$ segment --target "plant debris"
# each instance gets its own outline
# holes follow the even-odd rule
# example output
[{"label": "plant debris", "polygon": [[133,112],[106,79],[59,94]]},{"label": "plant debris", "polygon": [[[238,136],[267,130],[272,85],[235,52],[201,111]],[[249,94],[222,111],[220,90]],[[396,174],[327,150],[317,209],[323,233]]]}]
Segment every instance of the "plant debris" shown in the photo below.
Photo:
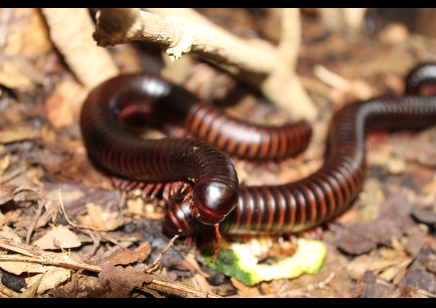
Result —
[{"label": "plant debris", "polygon": [[[55,21],[46,9],[4,8],[0,10],[0,39],[2,43],[0,66],[0,297],[78,298],[89,297],[130,297],[149,298],[192,297],[214,298],[225,297],[355,297],[436,297],[436,164],[434,152],[436,137],[436,127],[420,131],[394,132],[374,132],[367,136],[367,169],[362,191],[347,211],[323,228],[324,232],[315,268],[302,270],[304,263],[297,264],[298,275],[272,274],[276,265],[268,265],[269,258],[262,258],[263,273],[254,278],[219,272],[207,266],[208,256],[199,252],[206,246],[215,244],[206,237],[170,238],[162,233],[161,226],[166,210],[165,201],[158,199],[142,199],[137,192],[126,194],[113,188],[110,176],[89,159],[83,143],[79,123],[81,105],[98,77],[144,71],[177,76],[177,82],[205,100],[220,106],[229,114],[252,122],[274,125],[295,121],[304,114],[312,120],[314,133],[307,150],[296,157],[279,162],[260,164],[251,161],[235,160],[234,164],[243,185],[281,184],[298,180],[315,172],[323,163],[327,128],[333,112],[346,104],[375,97],[403,95],[405,74],[418,63],[436,60],[436,42],[434,38],[415,34],[396,22],[378,30],[370,13],[365,22],[375,26],[373,33],[329,26],[326,10],[301,9],[301,44],[293,47],[295,58],[288,60],[304,90],[303,98],[314,105],[294,112],[286,106],[270,104],[252,86],[264,79],[262,73],[242,79],[251,70],[228,69],[235,74],[226,74],[228,67],[216,59],[212,63],[191,52],[185,54],[173,64],[163,56],[159,45],[148,42],[134,42],[102,48],[93,40],[95,10],[77,9],[82,17],[70,16],[77,32],[64,35],[60,44],[50,27]],[[197,9],[201,13],[236,37],[275,48],[280,40],[281,9]],[[86,65],[88,49],[80,62],[63,55],[76,42],[74,38],[87,40],[77,45],[98,49],[92,57],[93,63],[101,59],[112,65],[100,75],[97,65]],[[282,104],[286,93],[269,83],[267,87]],[[143,132],[142,137],[161,137],[162,133],[151,129]],[[86,16],[89,28],[76,27]],[[274,61],[282,61],[278,52],[270,55]],[[223,250],[216,261],[229,256]],[[251,269],[259,269],[255,259]]]}]

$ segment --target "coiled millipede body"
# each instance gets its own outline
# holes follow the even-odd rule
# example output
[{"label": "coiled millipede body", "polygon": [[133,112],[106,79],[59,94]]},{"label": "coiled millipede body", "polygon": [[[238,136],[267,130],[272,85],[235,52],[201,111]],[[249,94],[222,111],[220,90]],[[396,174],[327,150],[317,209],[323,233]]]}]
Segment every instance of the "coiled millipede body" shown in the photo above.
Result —
[{"label": "coiled millipede body", "polygon": [[245,158],[266,159],[274,157],[288,157],[302,151],[307,145],[312,130],[306,121],[275,128],[252,124],[227,116],[216,108],[202,102],[191,93],[156,76],[145,74],[119,76],[108,80],[91,91],[82,108],[80,118],[80,124],[85,145],[90,156],[99,165],[119,177],[141,182],[159,182],[188,181],[192,183],[193,189],[186,200],[189,204],[191,215],[202,223],[214,225],[219,238],[218,225],[234,208],[237,203],[238,193],[238,179],[233,165],[227,156],[217,148],[204,141],[190,138],[168,138],[157,140],[148,140],[142,139],[123,129],[118,119],[138,114],[153,121],[155,116],[162,115],[184,122],[192,135],[205,139],[233,155]]},{"label": "coiled millipede body", "polygon": [[[182,180],[192,182],[192,188],[188,187],[186,197],[172,200],[163,224],[163,230],[169,234],[197,234],[211,224],[228,234],[288,234],[312,228],[330,220],[345,211],[356,197],[362,186],[365,174],[365,134],[370,131],[384,129],[420,129],[436,124],[436,97],[426,97],[407,95],[395,98],[374,99],[345,106],[333,115],[327,138],[327,153],[325,162],[319,171],[297,182],[272,186],[240,186],[232,163],[221,151],[205,142],[194,139],[177,139],[143,140],[121,129],[116,116],[139,113],[149,116],[168,113],[171,117],[183,122],[192,135],[213,144],[229,154],[244,158],[261,160],[288,157],[302,151],[307,145],[311,132],[306,122],[272,128],[250,124],[230,117],[181,88],[154,76],[142,74],[120,76],[107,81],[93,90],[85,102],[81,114],[81,125],[84,141],[90,156],[106,169],[118,176],[137,181],[165,182]],[[407,81],[407,90],[411,93],[419,93],[419,85],[431,83],[434,78],[432,64],[420,66],[409,74]]]},{"label": "coiled millipede body", "polygon": [[[327,152],[325,162],[319,171],[297,182],[273,186],[240,186],[237,206],[220,225],[221,232],[228,234],[289,234],[313,228],[327,222],[345,211],[357,196],[362,186],[365,174],[365,134],[372,131],[388,129],[421,129],[436,124],[436,96],[426,97],[407,95],[403,97],[375,99],[348,105],[335,113],[331,121],[327,138]],[[174,200],[168,212],[163,225],[165,232],[169,234],[197,234],[205,231],[205,226],[198,224],[190,217],[187,205],[181,200]],[[419,94],[433,93],[436,79],[436,64],[425,64],[413,69],[406,78],[406,93]]]},{"label": "coiled millipede body", "polygon": [[[220,225],[221,233],[234,234],[287,234],[301,231],[315,227],[330,220],[346,210],[351,203],[356,197],[362,186],[365,170],[365,133],[372,130],[389,129],[424,128],[436,123],[436,98],[430,98],[414,96],[405,96],[397,98],[374,100],[352,104],[345,107],[336,113],[332,119],[328,136],[328,152],[325,163],[319,171],[299,181],[283,185],[271,186],[240,186],[237,206]],[[205,228],[194,222],[186,212],[186,205],[182,202],[175,202],[169,210],[164,223],[164,230],[170,234],[196,234]]]}]

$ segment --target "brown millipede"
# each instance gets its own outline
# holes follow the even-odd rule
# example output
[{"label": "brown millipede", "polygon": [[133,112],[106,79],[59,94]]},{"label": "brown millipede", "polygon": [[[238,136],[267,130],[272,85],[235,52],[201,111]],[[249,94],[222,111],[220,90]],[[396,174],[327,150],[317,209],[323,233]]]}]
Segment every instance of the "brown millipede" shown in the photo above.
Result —
[{"label": "brown millipede", "polygon": [[[121,129],[117,121],[117,114],[151,114],[166,113],[171,117],[184,121],[184,125],[191,126],[191,134],[214,144],[231,155],[238,155],[244,158],[268,159],[293,155],[306,147],[311,132],[306,122],[274,128],[253,125],[227,116],[217,109],[203,102],[185,90],[154,76],[143,74],[116,77],[104,83],[92,91],[84,104],[81,114],[81,126],[85,144],[91,157],[108,170],[121,177],[137,181],[166,182],[192,179],[194,189],[186,188],[188,199],[173,199],[162,227],[167,234],[194,234],[203,229],[206,225],[197,223],[192,217],[205,224],[220,224],[221,232],[232,234],[280,234],[297,232],[320,225],[345,211],[360,191],[365,174],[365,135],[369,130],[423,128],[436,123],[436,98],[407,95],[402,97],[375,99],[346,106],[334,114],[327,137],[328,151],[324,165],[319,171],[295,183],[272,186],[238,186],[238,180],[233,165],[221,151],[203,141],[188,139],[143,140]],[[422,65],[420,70],[410,73],[408,79],[413,81],[413,86],[408,86],[408,91],[412,92],[431,77]],[[148,107],[139,107],[144,105],[143,99]]]},{"label": "brown millipede", "polygon": [[[200,138],[204,138],[234,155],[245,158],[267,159],[273,157],[287,157],[302,151],[306,147],[312,129],[305,121],[276,128],[250,124],[225,115],[216,108],[204,103],[191,93],[156,76],[145,74],[119,76],[111,79],[92,90],[83,105],[80,116],[80,124],[85,145],[90,156],[100,165],[117,176],[138,182],[159,182],[158,187],[162,187],[161,182],[188,181],[193,182],[193,190],[187,198],[192,216],[202,223],[214,225],[219,239],[218,225],[234,208],[237,202],[238,180],[235,169],[228,157],[215,147],[197,139],[179,138],[169,138],[158,140],[147,140],[139,138],[122,128],[118,119],[137,114],[147,116],[153,121],[153,117],[157,114],[167,115],[170,110],[173,118],[182,119],[185,125],[192,127],[191,133]],[[244,137],[234,140],[240,131]]]},{"label": "brown millipede", "polygon": [[[237,206],[220,225],[221,232],[228,234],[288,234],[310,229],[330,220],[346,210],[356,197],[361,188],[365,172],[365,134],[370,131],[388,129],[421,129],[436,124],[436,97],[404,96],[396,98],[375,99],[348,105],[335,113],[331,121],[327,141],[327,153],[325,162],[319,171],[297,182],[274,186],[240,186]],[[169,234],[199,234],[206,227],[193,222],[187,211],[187,205],[181,200],[173,200],[162,227]],[[420,66],[407,76],[407,91],[416,93],[421,86],[435,80],[436,72],[436,65],[428,64],[433,69],[426,69],[426,66]],[[412,81],[413,87],[408,84]]]}]

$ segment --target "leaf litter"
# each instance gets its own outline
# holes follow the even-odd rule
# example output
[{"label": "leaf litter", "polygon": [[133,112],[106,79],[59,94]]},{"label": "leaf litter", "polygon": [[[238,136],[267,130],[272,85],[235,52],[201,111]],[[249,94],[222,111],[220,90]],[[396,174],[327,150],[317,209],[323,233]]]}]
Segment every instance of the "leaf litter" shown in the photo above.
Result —
[{"label": "leaf litter", "polygon": [[[48,40],[42,45],[29,45],[28,49],[44,55],[36,62],[22,56],[8,59],[1,73],[0,126],[0,297],[219,297],[435,297],[436,252],[435,227],[436,176],[433,151],[436,134],[435,128],[408,135],[369,136],[368,168],[364,188],[352,208],[325,229],[323,240],[327,248],[327,255],[323,266],[317,274],[260,283],[252,288],[205,267],[193,239],[173,241],[160,231],[163,212],[154,202],[125,196],[112,188],[109,177],[89,161],[82,143],[77,121],[81,103],[87,91],[76,81]],[[386,94],[402,94],[404,73],[420,61],[432,59],[436,45],[433,40],[411,35],[408,40],[386,44],[385,39],[363,36],[351,44],[343,35],[333,34],[301,48],[298,73],[321,110],[321,116],[315,124],[315,135],[306,153],[270,169],[244,162],[234,162],[247,184],[279,183],[296,180],[313,172],[321,165],[325,137],[323,133],[334,110],[351,101]],[[246,98],[234,107],[228,107],[229,112],[242,117],[251,113],[251,120],[287,121],[290,117],[271,105],[262,105],[253,113],[257,100]],[[325,70],[343,78],[345,87],[325,83],[313,74],[313,64],[320,64]],[[303,19],[303,28],[317,27],[312,19]],[[123,57],[122,49],[113,48],[113,52],[119,58]],[[205,64],[198,63],[195,72],[201,72]],[[17,67],[27,68],[28,75],[20,73]],[[218,79],[219,74],[211,74],[210,83]],[[21,14],[38,14],[22,9]],[[135,51],[130,57],[139,56]]]}]

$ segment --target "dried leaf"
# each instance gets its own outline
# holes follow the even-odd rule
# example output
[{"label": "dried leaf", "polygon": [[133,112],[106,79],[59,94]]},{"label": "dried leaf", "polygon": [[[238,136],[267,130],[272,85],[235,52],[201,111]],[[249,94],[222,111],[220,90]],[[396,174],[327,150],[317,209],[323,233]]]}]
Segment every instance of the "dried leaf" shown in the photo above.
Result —
[{"label": "dried leaf", "polygon": [[106,258],[100,263],[106,262],[113,266],[118,265],[126,265],[138,262],[142,262],[150,255],[151,251],[151,245],[147,242],[145,242],[132,251],[125,249],[120,249],[107,258]]},{"label": "dried leaf", "polygon": [[163,218],[165,214],[162,212],[156,212],[155,209],[155,205],[154,205],[150,203],[145,203],[143,199],[140,197],[135,197],[137,198],[129,199],[127,201],[127,205],[129,213],[135,214],[150,219],[163,219]]},{"label": "dried leaf", "polygon": [[42,275],[38,275],[37,274],[38,278],[33,284],[20,294],[19,298],[30,298],[34,297],[36,293],[44,274],[40,274]]},{"label": "dried leaf", "polygon": [[26,140],[31,140],[38,139],[42,136],[41,135],[40,131],[32,128],[22,127],[13,127],[15,128],[3,129],[0,132],[0,144],[4,144],[9,143]]},{"label": "dried leaf", "polygon": [[[42,274],[34,276],[28,279],[28,286],[32,287],[33,285],[38,284],[37,293],[40,294],[50,289],[54,288],[65,281],[70,278],[71,274],[71,270],[65,268],[53,266],[45,266],[46,271]],[[38,282],[42,275],[42,279],[40,283]]]},{"label": "dried leaf", "polygon": [[407,230],[407,240],[405,244],[405,250],[412,256],[416,256],[426,243],[426,236],[429,232],[429,228],[425,225],[424,224],[420,224],[420,225],[409,227]]},{"label": "dried leaf", "polygon": [[0,205],[4,204],[13,199],[14,197],[14,192],[17,187],[15,186],[1,186],[0,184]]},{"label": "dried leaf", "polygon": [[376,248],[376,243],[373,239],[366,236],[366,232],[370,226],[366,223],[362,222],[357,222],[355,223],[348,224],[341,228],[337,230],[335,237],[336,245],[342,250],[350,254],[354,254],[358,255],[361,254],[366,253]]},{"label": "dried leaf", "polygon": [[242,282],[232,277],[230,279],[234,287],[238,290],[241,297],[257,297],[261,295],[261,294],[257,287],[255,286],[247,286]]},{"label": "dried leaf", "polygon": [[15,62],[9,59],[4,62],[0,71],[0,84],[12,89],[27,89],[33,85],[32,79],[27,76],[21,72],[19,68]]},{"label": "dried leaf", "polygon": [[86,206],[88,211],[88,215],[84,216],[78,216],[77,218],[82,225],[90,227],[95,228],[101,231],[110,231],[114,230],[119,227],[123,224],[124,220],[120,212],[113,212],[103,211],[102,207],[93,203],[88,203]]},{"label": "dried leaf", "polygon": [[350,272],[352,276],[356,279],[360,278],[366,271],[370,271],[374,273],[378,273],[387,269],[400,263],[404,260],[404,256],[403,258],[392,259],[390,260],[380,259],[372,256],[366,255],[362,255],[357,257],[347,265],[346,269]]},{"label": "dried leaf", "polygon": [[405,42],[409,39],[410,35],[410,34],[407,28],[403,23],[396,22],[388,24],[385,28],[382,29],[378,35],[378,39],[383,43],[389,45],[396,45]]},{"label": "dried leaf", "polygon": [[436,281],[435,276],[431,274],[422,269],[418,268],[413,268],[408,270],[402,281],[399,284],[400,287],[404,287],[409,286],[416,289],[422,289],[430,293],[434,293],[436,289]]},{"label": "dried leaf", "polygon": [[394,279],[399,273],[407,268],[413,260],[413,258],[405,258],[403,261],[389,268],[388,268],[379,275],[378,278],[385,279],[386,281],[390,281]]},{"label": "dried leaf", "polygon": [[[106,176],[100,171],[95,168],[89,159],[85,148],[82,144],[80,147],[75,150],[70,158],[64,159],[61,163],[61,167],[59,171],[62,176],[69,179],[73,180],[75,182],[81,182],[88,187],[109,190],[113,189],[110,179]],[[71,152],[71,145],[69,144],[68,146]]]},{"label": "dried leaf", "polygon": [[1,261],[0,264],[0,268],[8,272],[16,275],[20,275],[23,273],[43,273],[46,271],[46,267],[44,265],[36,263],[17,261]]},{"label": "dried leaf", "polygon": [[7,39],[7,43],[3,50],[5,55],[10,56],[22,55],[26,57],[26,59],[37,59],[49,51],[53,45],[47,30],[47,24],[39,9],[33,8],[12,8],[14,9],[9,9],[11,14],[11,20],[8,24],[9,30]]},{"label": "dried leaf", "polygon": [[52,123],[55,128],[59,128],[66,127],[72,124],[74,120],[73,116],[73,112],[71,107],[69,103],[62,95],[59,90],[56,90],[49,98],[48,96],[45,106],[46,111],[48,119]]},{"label": "dried leaf", "polygon": [[393,287],[394,286],[387,285],[383,285],[379,283],[377,283],[377,276],[372,273],[368,271],[363,275],[362,279],[363,285],[363,289],[362,294],[358,297],[363,298],[388,298],[392,297]]},{"label": "dried leaf", "polygon": [[119,266],[115,268],[107,263],[103,263],[101,266],[101,272],[99,273],[99,277],[101,281],[101,285],[105,287],[109,286],[106,293],[101,295],[104,297],[128,297],[131,291],[135,287],[141,287],[145,283],[149,283],[153,280],[153,276],[146,274],[139,270],[131,267],[124,268]]},{"label": "dried leaf", "polygon": [[0,159],[0,176],[6,171],[10,164],[10,160],[11,156],[9,154]]},{"label": "dried leaf", "polygon": [[435,212],[430,210],[430,209],[417,208],[413,208],[412,213],[413,217],[418,221],[427,225],[432,226],[436,226],[436,214]]},{"label": "dried leaf", "polygon": [[78,239],[77,235],[64,226],[60,225],[60,226],[55,227],[49,232],[39,239],[33,244],[44,250],[51,249],[56,249],[63,248],[61,249],[80,247],[82,243]]},{"label": "dried leaf", "polygon": [[0,237],[2,237],[16,242],[21,243],[22,241],[21,237],[16,234],[14,230],[9,227],[5,225],[2,228],[2,224],[4,224],[4,220],[2,223],[2,219],[4,219],[3,215],[0,212]]}]

